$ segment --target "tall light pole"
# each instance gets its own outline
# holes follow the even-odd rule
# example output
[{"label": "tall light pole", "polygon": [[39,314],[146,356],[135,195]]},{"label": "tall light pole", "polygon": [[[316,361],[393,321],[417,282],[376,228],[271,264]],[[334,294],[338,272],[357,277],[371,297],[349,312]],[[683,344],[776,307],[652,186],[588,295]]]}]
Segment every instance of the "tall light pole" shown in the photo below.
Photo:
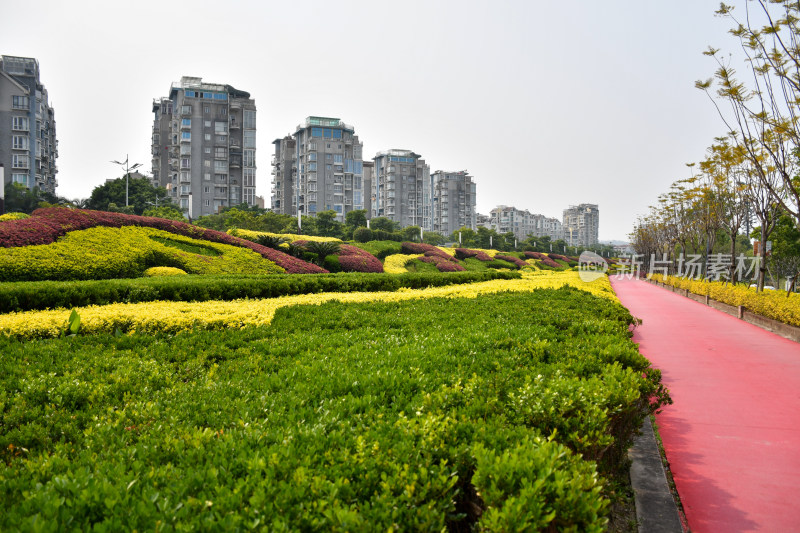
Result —
[{"label": "tall light pole", "polygon": [[135,169],[141,166],[141,164],[137,163],[132,166],[129,166],[129,161],[128,154],[126,154],[126,158],[124,162],[120,162],[115,160],[111,162],[119,165],[123,167],[125,171],[126,183],[126,195],[125,206],[127,207],[129,204],[129,177],[130,171]]}]

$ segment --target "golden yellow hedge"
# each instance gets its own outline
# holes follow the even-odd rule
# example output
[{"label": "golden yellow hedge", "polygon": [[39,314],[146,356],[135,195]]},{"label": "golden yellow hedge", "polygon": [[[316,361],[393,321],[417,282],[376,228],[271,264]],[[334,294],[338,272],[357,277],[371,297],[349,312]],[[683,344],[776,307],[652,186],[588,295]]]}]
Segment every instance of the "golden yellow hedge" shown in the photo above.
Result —
[{"label": "golden yellow hedge", "polygon": [[750,311],[791,325],[800,326],[800,295],[792,293],[787,297],[786,292],[770,290],[759,292],[754,288],[749,288],[742,285],[726,285],[722,282],[689,279],[670,276],[657,275],[654,279],[681,289],[687,289],[694,294],[707,295],[713,299],[730,305],[737,306],[741,305]]}]

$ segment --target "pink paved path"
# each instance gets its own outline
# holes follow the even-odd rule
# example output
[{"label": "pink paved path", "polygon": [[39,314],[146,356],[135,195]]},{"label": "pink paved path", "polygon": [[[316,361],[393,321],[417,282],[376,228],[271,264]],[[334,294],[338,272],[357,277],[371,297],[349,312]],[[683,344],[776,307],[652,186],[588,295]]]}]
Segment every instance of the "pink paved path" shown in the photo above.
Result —
[{"label": "pink paved path", "polygon": [[675,404],[664,408],[657,418],[660,433],[690,529],[693,533],[751,531],[783,532],[800,531],[800,345],[670,291],[640,280],[620,280],[612,276],[612,284],[620,300],[643,324],[635,330],[634,341],[640,344],[641,353],[662,371],[662,379],[670,391]]}]

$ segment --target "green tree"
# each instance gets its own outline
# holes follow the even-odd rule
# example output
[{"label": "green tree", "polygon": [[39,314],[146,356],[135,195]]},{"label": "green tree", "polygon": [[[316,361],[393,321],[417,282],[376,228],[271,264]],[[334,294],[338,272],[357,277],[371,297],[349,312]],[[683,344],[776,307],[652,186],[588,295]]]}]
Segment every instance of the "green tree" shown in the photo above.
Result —
[{"label": "green tree", "polygon": [[316,213],[316,224],[317,234],[321,236],[334,237],[341,237],[343,230],[343,224],[336,220],[337,213],[333,210],[327,210]]},{"label": "green tree", "polygon": [[400,230],[404,240],[409,241],[415,241],[419,240],[420,236],[420,226],[408,226]]},{"label": "green tree", "polygon": [[[105,183],[94,188],[88,201],[87,205],[89,209],[108,211],[110,204],[114,204],[121,210],[125,207],[126,191],[126,179],[122,177]],[[148,203],[167,196],[167,190],[163,187],[154,187],[148,178],[132,178],[129,180],[128,191],[129,205],[135,214],[140,215],[149,207]]]},{"label": "green tree", "polygon": [[366,210],[354,210],[349,212],[345,216],[345,224],[353,229],[360,227],[367,227]]},{"label": "green tree", "polygon": [[4,208],[5,212],[20,212],[29,214],[37,208],[49,205],[58,205],[62,204],[62,200],[47,191],[42,191],[37,187],[30,189],[19,183],[9,183],[5,185],[4,193],[5,195]]},{"label": "green tree", "polygon": [[440,233],[431,231],[424,231],[423,235],[424,237],[423,241],[428,244],[437,246],[445,244],[445,238]]},{"label": "green tree", "polygon": [[153,217],[171,220],[185,221],[185,217],[178,206],[170,202],[169,203],[155,207],[150,207],[143,212],[143,216]]},{"label": "green tree", "polygon": [[377,230],[390,232],[394,232],[400,229],[399,223],[390,219],[386,217],[375,217],[370,220],[370,228],[373,230]]}]

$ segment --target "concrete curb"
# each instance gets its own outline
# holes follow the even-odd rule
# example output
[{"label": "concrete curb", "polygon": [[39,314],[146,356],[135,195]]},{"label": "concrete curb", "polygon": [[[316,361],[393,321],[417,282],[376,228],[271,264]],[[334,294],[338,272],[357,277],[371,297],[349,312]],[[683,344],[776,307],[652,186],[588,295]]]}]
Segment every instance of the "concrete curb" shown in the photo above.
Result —
[{"label": "concrete curb", "polygon": [[635,498],[636,511],[639,533],[684,533],[678,509],[668,485],[649,415],[645,420],[641,430],[641,434],[635,438],[633,447],[629,450],[629,457],[632,462],[630,470],[630,476]]}]

